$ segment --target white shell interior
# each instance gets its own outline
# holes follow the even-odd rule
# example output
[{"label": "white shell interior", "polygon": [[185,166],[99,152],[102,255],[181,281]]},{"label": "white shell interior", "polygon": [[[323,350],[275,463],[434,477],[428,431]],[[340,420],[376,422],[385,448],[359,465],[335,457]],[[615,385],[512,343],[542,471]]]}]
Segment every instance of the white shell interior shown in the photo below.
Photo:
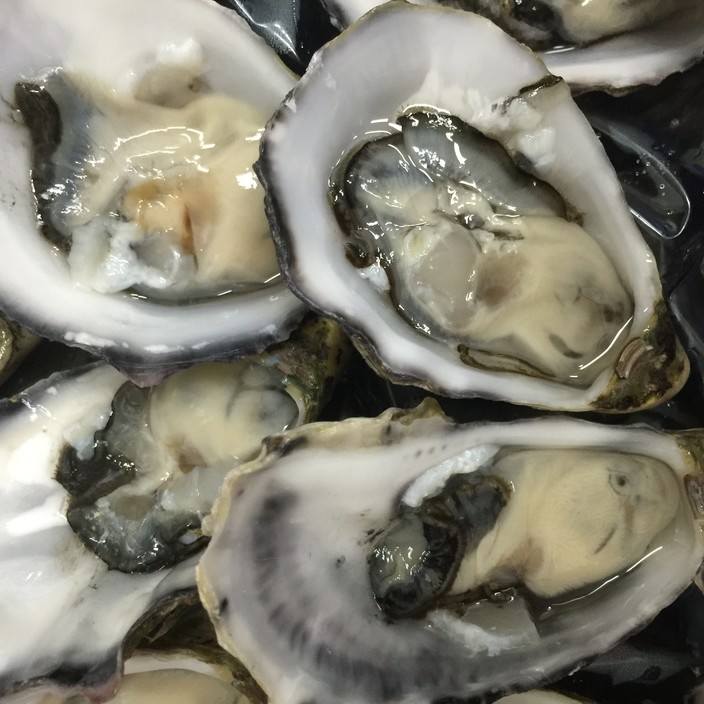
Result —
[{"label": "white shell interior", "polygon": [[207,64],[205,79],[212,90],[239,96],[270,115],[293,84],[293,77],[276,56],[237,15],[207,0],[127,0],[123,2],[64,0],[48,3],[38,0],[13,0],[0,6],[0,158],[5,166],[0,173],[0,234],[3,240],[3,254],[0,260],[0,307],[11,317],[47,336],[81,346],[103,349],[112,360],[128,365],[157,365],[176,361],[190,361],[240,349],[247,354],[285,336],[292,326],[291,319],[302,313],[302,304],[281,284],[242,296],[217,298],[186,306],[163,305],[122,295],[104,296],[74,284],[65,260],[39,234],[30,179],[30,138],[13,106],[15,82],[35,78],[44,70],[61,66],[101,78],[107,85],[123,86],[134,72],[138,74],[155,59],[157,50],[195,40],[203,49]]},{"label": "white shell interior", "polygon": [[[428,105],[446,110],[502,142],[518,143],[534,162],[536,174],[556,188],[583,216],[583,228],[603,246],[636,303],[628,337],[640,336],[662,294],[654,259],[632,220],[615,173],[588,122],[570,98],[569,91],[558,86],[545,109],[526,113],[519,107],[504,114],[492,108],[548,75],[541,61],[486,19],[462,11],[421,9],[409,4],[394,4],[373,12],[319,53],[293,93],[282,105],[265,136],[261,158],[287,250],[291,286],[317,307],[346,322],[371,343],[385,367],[449,395],[484,395],[545,407],[569,409],[587,408],[603,391],[612,373],[607,370],[586,390],[519,375],[484,371],[460,364],[455,352],[406,325],[386,298],[345,258],[344,236],[329,203],[328,184],[336,164],[351,147],[374,136],[377,121],[393,118],[410,105]],[[321,114],[332,127],[322,133],[318,125]],[[356,96],[353,111],[342,94]],[[404,72],[394,71],[402,63]]]}]

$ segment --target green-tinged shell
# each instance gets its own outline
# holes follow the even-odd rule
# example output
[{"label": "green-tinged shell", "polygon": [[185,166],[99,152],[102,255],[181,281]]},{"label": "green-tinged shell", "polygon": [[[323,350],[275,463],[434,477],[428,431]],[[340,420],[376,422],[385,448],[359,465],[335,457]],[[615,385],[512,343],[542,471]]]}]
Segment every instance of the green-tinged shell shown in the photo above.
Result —
[{"label": "green-tinged shell", "polygon": [[341,372],[349,358],[351,347],[349,340],[337,323],[331,319],[314,316],[309,316],[292,334],[289,340],[270,347],[261,357],[282,373],[288,393],[300,399],[303,422],[310,422],[315,420],[322,406],[326,403]]},{"label": "green-tinged shell", "polygon": [[676,335],[675,328],[662,300],[656,306],[651,322],[647,324],[641,336],[631,340],[625,345],[617,362],[612,380],[603,394],[592,403],[592,410],[618,413],[644,410],[669,400],[682,388],[688,377],[690,366],[686,353]]}]

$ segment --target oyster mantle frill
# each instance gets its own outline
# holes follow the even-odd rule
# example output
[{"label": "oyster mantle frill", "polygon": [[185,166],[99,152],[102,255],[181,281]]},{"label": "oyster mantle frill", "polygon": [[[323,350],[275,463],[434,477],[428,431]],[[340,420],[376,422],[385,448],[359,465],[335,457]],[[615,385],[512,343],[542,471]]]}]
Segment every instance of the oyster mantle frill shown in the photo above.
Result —
[{"label": "oyster mantle frill", "polygon": [[[410,412],[392,409],[378,418],[316,424],[270,439],[267,452],[228,480],[209,520],[213,538],[197,569],[200,594],[214,621],[221,644],[246,665],[274,704],[311,702],[428,702],[472,699],[538,685],[606,650],[653,617],[691,583],[704,555],[702,530],[688,498],[689,484],[701,485],[701,469],[681,438],[639,428],[618,428],[565,419],[543,419],[510,423],[455,426],[427,403]],[[471,533],[488,535],[487,542],[513,548],[513,561],[480,580],[488,591],[503,590],[503,598],[486,598],[486,591],[438,591],[436,577],[453,571],[447,567],[459,555],[460,566],[449,579],[456,587],[482,547],[472,546]],[[509,469],[504,462],[535,452],[564,453],[560,477],[549,500],[531,486],[530,476],[555,479],[554,468]],[[430,595],[424,608],[403,614],[387,610],[375,574],[385,570],[406,604]],[[574,452],[601,458],[585,484],[582,467],[571,467]],[[590,554],[580,565],[590,573],[578,574],[572,556]],[[487,495],[457,486],[491,484]],[[382,544],[389,548],[380,571],[375,557]],[[530,503],[537,520],[526,523],[522,507]],[[492,530],[506,531],[507,542],[495,541]],[[399,529],[398,516],[412,519]],[[417,519],[423,524],[419,534],[411,522]],[[560,545],[563,534],[571,546]],[[617,551],[620,563],[610,562]]]},{"label": "oyster mantle frill", "polygon": [[[391,3],[371,13],[320,51],[305,76],[272,118],[263,139],[258,171],[267,191],[267,203],[282,269],[292,289],[314,307],[342,321],[373,368],[387,377],[451,396],[482,395],[545,408],[623,411],[654,405],[676,393],[688,374],[688,364],[667,317],[654,260],[632,220],[615,175],[597,139],[563,83],[546,72],[543,63],[488,21],[470,13]],[[495,147],[475,150],[499,165],[489,171],[465,146],[472,132]],[[315,116],[324,112],[335,127],[324,135],[317,134]],[[344,107],[337,97],[341,91],[357,96],[353,111]],[[538,193],[524,199],[528,181]],[[408,122],[421,124],[409,136]],[[461,135],[448,145],[449,133]],[[404,62],[403,74],[392,69]]]}]

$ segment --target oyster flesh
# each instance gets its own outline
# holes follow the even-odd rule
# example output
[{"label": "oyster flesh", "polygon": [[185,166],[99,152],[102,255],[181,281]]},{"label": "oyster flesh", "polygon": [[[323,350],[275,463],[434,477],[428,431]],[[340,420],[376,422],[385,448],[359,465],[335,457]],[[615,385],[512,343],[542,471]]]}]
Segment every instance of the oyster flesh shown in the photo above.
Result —
[{"label": "oyster flesh", "polygon": [[[487,20],[470,13],[391,2],[366,17],[324,48],[268,125],[257,168],[267,192],[267,206],[284,274],[293,290],[315,308],[341,321],[374,370],[385,376],[450,396],[482,395],[545,408],[625,411],[652,406],[672,396],[685,381],[689,365],[666,313],[654,259],[633,222],[616,176],[596,137],[562,81],[547,73],[539,60]],[[333,128],[320,136],[315,121],[320,113],[330,117]],[[340,90],[358,97],[350,111],[338,99]]]},{"label": "oyster flesh", "polygon": [[427,403],[410,412],[391,410],[376,419],[353,419],[334,424],[316,423],[269,440],[268,452],[228,481],[208,521],[213,537],[197,568],[199,590],[223,645],[249,669],[274,704],[311,702],[429,702],[473,699],[536,686],[602,652],[651,619],[689,585],[704,557],[701,505],[694,511],[687,492],[701,487],[700,430],[691,441],[646,429],[609,427],[568,419],[541,419],[503,424],[454,425],[438,413],[434,404]]}]

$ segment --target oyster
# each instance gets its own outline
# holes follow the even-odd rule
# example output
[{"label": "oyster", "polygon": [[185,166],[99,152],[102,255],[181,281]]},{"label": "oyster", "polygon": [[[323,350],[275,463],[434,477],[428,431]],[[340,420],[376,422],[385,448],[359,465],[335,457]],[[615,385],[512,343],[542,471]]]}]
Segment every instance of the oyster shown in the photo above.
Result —
[{"label": "oyster", "polygon": [[[535,686],[601,653],[649,620],[689,585],[703,559],[702,505],[690,504],[689,496],[701,489],[701,430],[687,440],[640,428],[618,428],[559,418],[499,424],[453,425],[427,403],[410,412],[391,410],[376,419],[354,419],[335,424],[314,424],[269,440],[267,453],[230,478],[208,521],[214,535],[197,569],[199,589],[223,645],[248,668],[273,702],[405,702],[464,701]],[[495,527],[514,549],[513,559],[481,574],[482,590],[462,575],[473,568]],[[516,466],[528,455],[541,460],[544,452],[562,455],[559,479],[552,468]],[[572,557],[554,536],[556,529],[584,559],[585,572],[574,577]],[[576,453],[601,460],[589,470],[588,480],[571,465]],[[399,586],[391,614],[378,587],[379,581]],[[555,481],[548,501],[540,494],[549,475]],[[532,505],[530,522],[521,506]]]},{"label": "oyster", "polygon": [[4,566],[0,587],[0,694],[47,681],[76,689],[93,698],[105,697],[115,686],[124,649],[128,651],[145,624],[195,596],[194,565],[204,540],[198,527],[217,493],[222,479],[238,462],[256,455],[264,435],[298,425],[314,417],[331,387],[331,377],[341,356],[338,327],[328,321],[310,321],[293,339],[272,349],[267,355],[228,363],[205,363],[177,373],[152,390],[139,389],[113,368],[101,363],[53,376],[0,406],[0,509],[4,517],[0,530],[0,560]]},{"label": "oyster", "polygon": [[[675,0],[668,2],[649,0],[628,3],[603,0],[581,3],[568,0],[547,0],[535,2],[497,2],[493,0],[410,0],[418,4],[457,7],[482,14],[497,22],[507,31],[536,50],[542,50],[541,57],[551,72],[564,78],[576,92],[594,89],[619,92],[644,84],[656,84],[672,73],[684,70],[701,59],[704,52],[704,7],[696,0]],[[384,0],[323,0],[338,28],[344,29],[375,7],[383,4]]]},{"label": "oyster", "polygon": [[[121,369],[145,376],[200,359],[250,354],[286,337],[303,314],[303,307],[280,280],[261,204],[263,194],[251,167],[266,118],[293,84],[292,74],[236,14],[205,0],[159,1],[136,7],[96,1],[87,8],[74,0],[61,0],[48,6],[41,2],[10,2],[3,7],[0,34],[0,145],[5,158],[15,166],[0,176],[0,225],[5,235],[0,275],[0,306],[7,316],[42,335],[100,353]],[[35,205],[29,173],[31,166],[37,201]],[[34,136],[34,164],[28,126]],[[42,38],[26,44],[27,34]]]},{"label": "oyster", "polygon": [[95,698],[106,697],[114,690],[123,641],[136,626],[148,618],[173,607],[193,585],[195,559],[188,560],[173,569],[146,575],[128,575],[109,569],[105,563],[84,548],[61,514],[67,492],[53,479],[53,469],[65,440],[64,433],[81,435],[93,432],[103,413],[108,413],[112,396],[126,379],[112,368],[102,365],[48,379],[13,401],[4,402],[1,407],[0,468],[1,473],[0,507],[3,517],[0,542],[2,608],[0,612],[0,693],[4,694],[46,678],[65,686],[77,686]]},{"label": "oyster", "polygon": [[[292,289],[314,307],[340,320],[374,369],[400,383],[413,383],[448,396],[482,395],[545,408],[623,411],[652,406],[676,393],[686,379],[689,364],[667,317],[654,260],[631,218],[616,177],[600,145],[563,82],[547,73],[540,61],[487,20],[469,13],[390,3],[367,16],[324,49],[268,125],[257,169],[267,189],[267,205],[283,269]],[[312,138],[319,111],[334,118],[334,131]],[[337,97],[341,89],[358,97],[355,112],[344,108]],[[410,44],[416,48],[402,76],[393,71]],[[302,167],[301,145],[313,144]],[[482,68],[487,62],[495,68],[490,75]]]},{"label": "oyster", "polygon": [[[124,678],[115,696],[109,699],[115,704],[128,704],[135,701],[142,704],[251,704],[251,700],[242,689],[225,662],[226,658],[194,650],[150,651],[138,649],[124,664]],[[74,693],[60,693],[49,687],[40,687],[33,690],[19,693],[3,698],[3,704],[89,704],[90,700]]]}]

